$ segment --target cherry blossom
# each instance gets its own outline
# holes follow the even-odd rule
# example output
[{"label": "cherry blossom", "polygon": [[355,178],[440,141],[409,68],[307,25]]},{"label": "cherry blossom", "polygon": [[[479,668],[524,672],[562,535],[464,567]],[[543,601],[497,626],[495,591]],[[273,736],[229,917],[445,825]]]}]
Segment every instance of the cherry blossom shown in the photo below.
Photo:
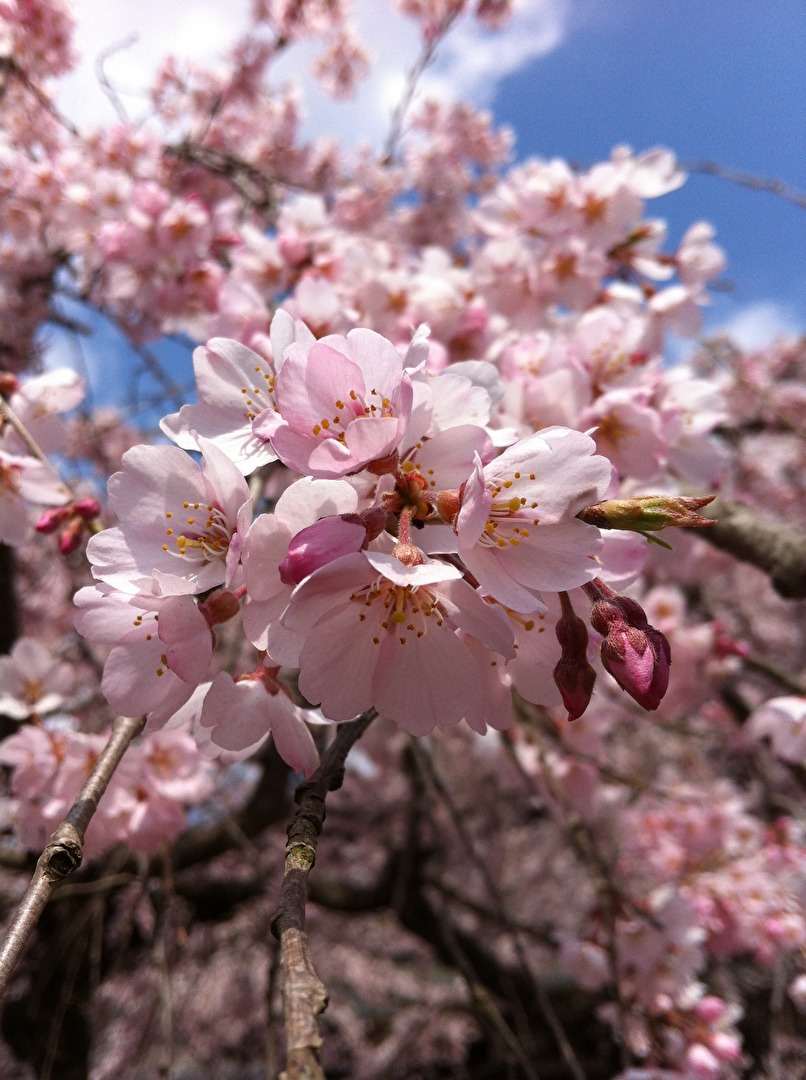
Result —
[{"label": "cherry blossom", "polygon": [[150,591],[155,587],[164,594],[196,593],[235,579],[252,514],[250,492],[240,472],[216,445],[199,437],[203,463],[200,471],[185,452],[175,447],[145,446],[131,448],[123,457],[123,471],[113,475],[109,483],[109,498],[122,525],[93,537],[87,547],[95,578],[125,591],[132,588]]},{"label": "cherry blossom", "polygon": [[355,329],[345,338],[330,336],[308,345],[299,343],[288,346],[275,386],[275,409],[261,412],[252,425],[257,436],[270,442],[279,459],[298,472],[320,478],[336,478],[352,473],[396,451],[408,423],[412,402],[411,383],[399,353],[390,342],[370,330]]},{"label": "cherry blossom", "polygon": [[485,467],[478,458],[474,471],[466,482],[455,526],[462,560],[488,593],[511,608],[527,613],[533,611],[541,590],[557,591],[578,586],[596,575],[595,554],[602,548],[599,533],[574,518],[577,512],[603,494],[610,482],[611,468],[607,460],[594,454],[595,445],[588,436],[560,428],[549,428],[523,439]]},{"label": "cherry blossom", "polygon": [[19,721],[35,714],[40,716],[62,707],[75,686],[75,677],[70,665],[55,658],[52,653],[37,640],[23,637],[17,640],[8,656],[0,656],[0,713]]},{"label": "cherry blossom", "polygon": [[452,565],[425,560],[408,566],[393,555],[370,551],[346,555],[321,568],[296,587],[281,621],[289,629],[305,635],[299,654],[300,690],[332,720],[346,720],[373,706],[412,734],[425,734],[438,724],[453,724],[475,710],[481,690],[474,658],[455,632],[460,628],[506,659],[514,655],[511,631],[495,610],[486,605]]}]

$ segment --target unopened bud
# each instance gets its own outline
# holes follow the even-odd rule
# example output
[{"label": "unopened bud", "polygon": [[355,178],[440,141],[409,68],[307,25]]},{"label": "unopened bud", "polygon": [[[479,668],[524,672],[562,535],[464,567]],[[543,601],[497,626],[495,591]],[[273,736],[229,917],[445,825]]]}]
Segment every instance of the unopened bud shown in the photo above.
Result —
[{"label": "unopened bud", "polygon": [[365,543],[367,532],[366,526],[357,515],[325,517],[298,532],[290,542],[287,555],[278,568],[280,578],[285,584],[296,585],[316,570],[343,555],[360,551]]},{"label": "unopened bud", "polygon": [[72,508],[73,512],[85,521],[90,521],[97,517],[101,511],[100,503],[97,499],[90,497],[77,499],[73,504]]},{"label": "unopened bud", "polygon": [[562,614],[555,627],[555,632],[562,649],[561,657],[554,669],[553,677],[568,712],[568,720],[575,720],[584,713],[590,701],[596,678],[595,672],[587,660],[588,633],[584,621],[575,614],[566,593],[561,593]]},{"label": "unopened bud", "polygon": [[601,655],[603,666],[622,688],[640,705],[649,711],[657,709],[668,687],[671,658],[669,642],[662,633],[650,625],[640,604],[631,598],[614,596],[595,602],[591,612],[591,624],[602,636]]},{"label": "unopened bud", "polygon": [[601,529],[620,529],[644,533],[658,531],[668,527],[707,527],[716,524],[716,520],[704,517],[696,512],[714,500],[714,495],[699,497],[678,497],[659,495],[619,500],[608,500],[586,508],[577,515],[580,519]]},{"label": "unopened bud", "polygon": [[76,550],[80,546],[84,529],[84,522],[79,518],[72,518],[64,528],[59,536],[59,549],[61,554],[67,555]]},{"label": "unopened bud", "polygon": [[35,527],[38,532],[44,534],[51,534],[63,524],[71,517],[72,512],[70,507],[61,506],[47,509],[42,514],[37,522]]}]

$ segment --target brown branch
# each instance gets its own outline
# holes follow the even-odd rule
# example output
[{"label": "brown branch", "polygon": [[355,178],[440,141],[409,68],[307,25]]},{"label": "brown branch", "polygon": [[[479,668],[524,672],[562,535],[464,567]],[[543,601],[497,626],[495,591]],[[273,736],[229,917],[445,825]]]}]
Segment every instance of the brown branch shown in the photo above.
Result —
[{"label": "brown branch", "polygon": [[768,574],[776,591],[783,597],[789,599],[806,599],[806,534],[786,525],[764,519],[756,509],[744,503],[720,497],[709,509],[717,519],[717,524],[706,530],[698,530],[698,535],[707,542],[743,561],[751,563]]},{"label": "brown branch", "polygon": [[55,831],[39,859],[31,882],[22,900],[0,949],[0,997],[4,993],[17,962],[55,889],[81,865],[85,834],[99,802],[126,750],[145,725],[145,717],[137,718],[119,718],[115,721],[112,734],[69,812]]},{"label": "brown branch", "polygon": [[305,920],[308,876],[314,865],[318,841],[325,818],[327,793],[340,787],[343,780],[345,760],[350,749],[377,715],[372,708],[356,720],[339,726],[336,736],[311,780],[300,785],[295,794],[298,808],[289,828],[280,903],[272,922],[272,932],[280,940],[282,985],[287,1051],[286,1069],[280,1080],[325,1080],[319,1060],[321,1041],[316,1018],[327,1006],[327,991],[315,971],[309,957]]}]

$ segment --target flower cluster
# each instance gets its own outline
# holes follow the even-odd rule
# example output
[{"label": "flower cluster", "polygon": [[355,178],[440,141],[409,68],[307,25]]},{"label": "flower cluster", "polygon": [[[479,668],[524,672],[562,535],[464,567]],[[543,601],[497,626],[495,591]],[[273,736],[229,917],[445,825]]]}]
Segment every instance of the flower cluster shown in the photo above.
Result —
[{"label": "flower cluster", "polygon": [[[372,707],[414,735],[466,721],[476,731],[509,726],[512,708],[500,708],[513,686],[525,699],[548,706],[563,699],[576,717],[588,705],[593,679],[582,701],[555,672],[574,654],[587,665],[588,634],[569,647],[557,623],[569,591],[595,588],[591,625],[601,635],[604,666],[641,706],[656,709],[668,684],[669,648],[662,633],[650,627],[637,601],[620,599],[601,579],[611,568],[601,530],[578,517],[615,487],[614,470],[588,433],[554,425],[521,438],[500,425],[498,372],[481,360],[434,371],[427,326],[419,328],[404,351],[369,328],[316,339],[309,328],[280,309],[273,318],[266,357],[233,340],[214,339],[195,354],[201,401],[165,418],[163,428],[179,447],[133,447],[108,486],[119,525],[91,538],[87,551],[97,585],[79,592],[77,626],[87,637],[111,645],[101,686],[114,709],[128,715],[147,713],[152,726],[164,724],[192,698],[199,725],[222,750],[247,752],[268,733],[296,724],[297,737],[276,740],[291,765],[308,773],[317,761],[297,708],[274,677],[281,668],[298,668],[299,691],[331,721],[344,721]],[[245,635],[259,653],[258,667],[237,679],[220,674],[205,695],[215,639],[214,627],[241,614]],[[289,479],[273,510],[252,520],[252,501],[243,474],[279,461]],[[249,690],[249,713],[264,716],[227,733],[223,702]],[[201,453],[200,469],[180,447]],[[617,662],[621,639],[629,642],[629,654]]]},{"label": "flower cluster", "polygon": [[[186,826],[186,808],[207,798],[215,790],[212,773],[189,732],[169,731],[152,733],[132,748],[115,774],[86,834],[85,851],[91,856],[122,842],[140,851],[154,851],[163,843],[173,841]],[[63,720],[44,726],[26,725],[0,744],[0,763],[12,768],[11,799],[4,800],[4,817],[14,825],[18,841],[28,850],[41,851],[58,824],[63,820],[107,741],[107,735],[80,733]]]}]

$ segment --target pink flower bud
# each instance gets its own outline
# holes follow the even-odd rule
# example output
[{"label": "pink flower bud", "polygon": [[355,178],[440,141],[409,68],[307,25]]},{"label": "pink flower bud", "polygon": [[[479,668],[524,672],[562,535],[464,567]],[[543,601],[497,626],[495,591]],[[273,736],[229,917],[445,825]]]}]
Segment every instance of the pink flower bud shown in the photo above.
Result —
[{"label": "pink flower bud", "polygon": [[686,1056],[686,1062],[693,1075],[700,1080],[717,1080],[722,1070],[722,1065],[716,1056],[704,1045],[700,1043],[694,1043],[688,1050]]},{"label": "pink flower bud", "polygon": [[73,512],[85,521],[90,521],[97,517],[100,513],[101,509],[100,504],[97,499],[89,497],[77,500],[72,507]]},{"label": "pink flower bud", "polygon": [[44,534],[51,534],[69,519],[71,515],[71,508],[66,506],[60,506],[47,509],[42,514],[35,526],[37,532]]},{"label": "pink flower bud", "polygon": [[718,1031],[711,1037],[711,1048],[716,1055],[723,1061],[735,1061],[739,1056],[741,1049],[741,1044],[738,1037],[727,1032]]},{"label": "pink flower bud", "polygon": [[724,1014],[726,1007],[724,1001],[713,995],[706,995],[698,1002],[693,1010],[698,1019],[710,1024],[720,1019]]},{"label": "pink flower bud", "polygon": [[349,515],[352,521],[341,515],[323,518],[297,533],[290,543],[287,556],[279,565],[279,576],[285,584],[296,585],[316,570],[343,555],[362,550],[366,540],[367,528],[357,515]]},{"label": "pink flower bud", "polygon": [[61,554],[67,555],[76,550],[80,546],[84,529],[84,524],[80,518],[72,518],[59,535],[59,549]]},{"label": "pink flower bud", "polygon": [[657,709],[668,687],[671,652],[668,641],[661,632],[650,626],[640,605],[632,599],[613,595],[595,602],[591,614],[591,624],[603,637],[601,656],[604,667],[616,681],[636,702],[649,711]]}]

